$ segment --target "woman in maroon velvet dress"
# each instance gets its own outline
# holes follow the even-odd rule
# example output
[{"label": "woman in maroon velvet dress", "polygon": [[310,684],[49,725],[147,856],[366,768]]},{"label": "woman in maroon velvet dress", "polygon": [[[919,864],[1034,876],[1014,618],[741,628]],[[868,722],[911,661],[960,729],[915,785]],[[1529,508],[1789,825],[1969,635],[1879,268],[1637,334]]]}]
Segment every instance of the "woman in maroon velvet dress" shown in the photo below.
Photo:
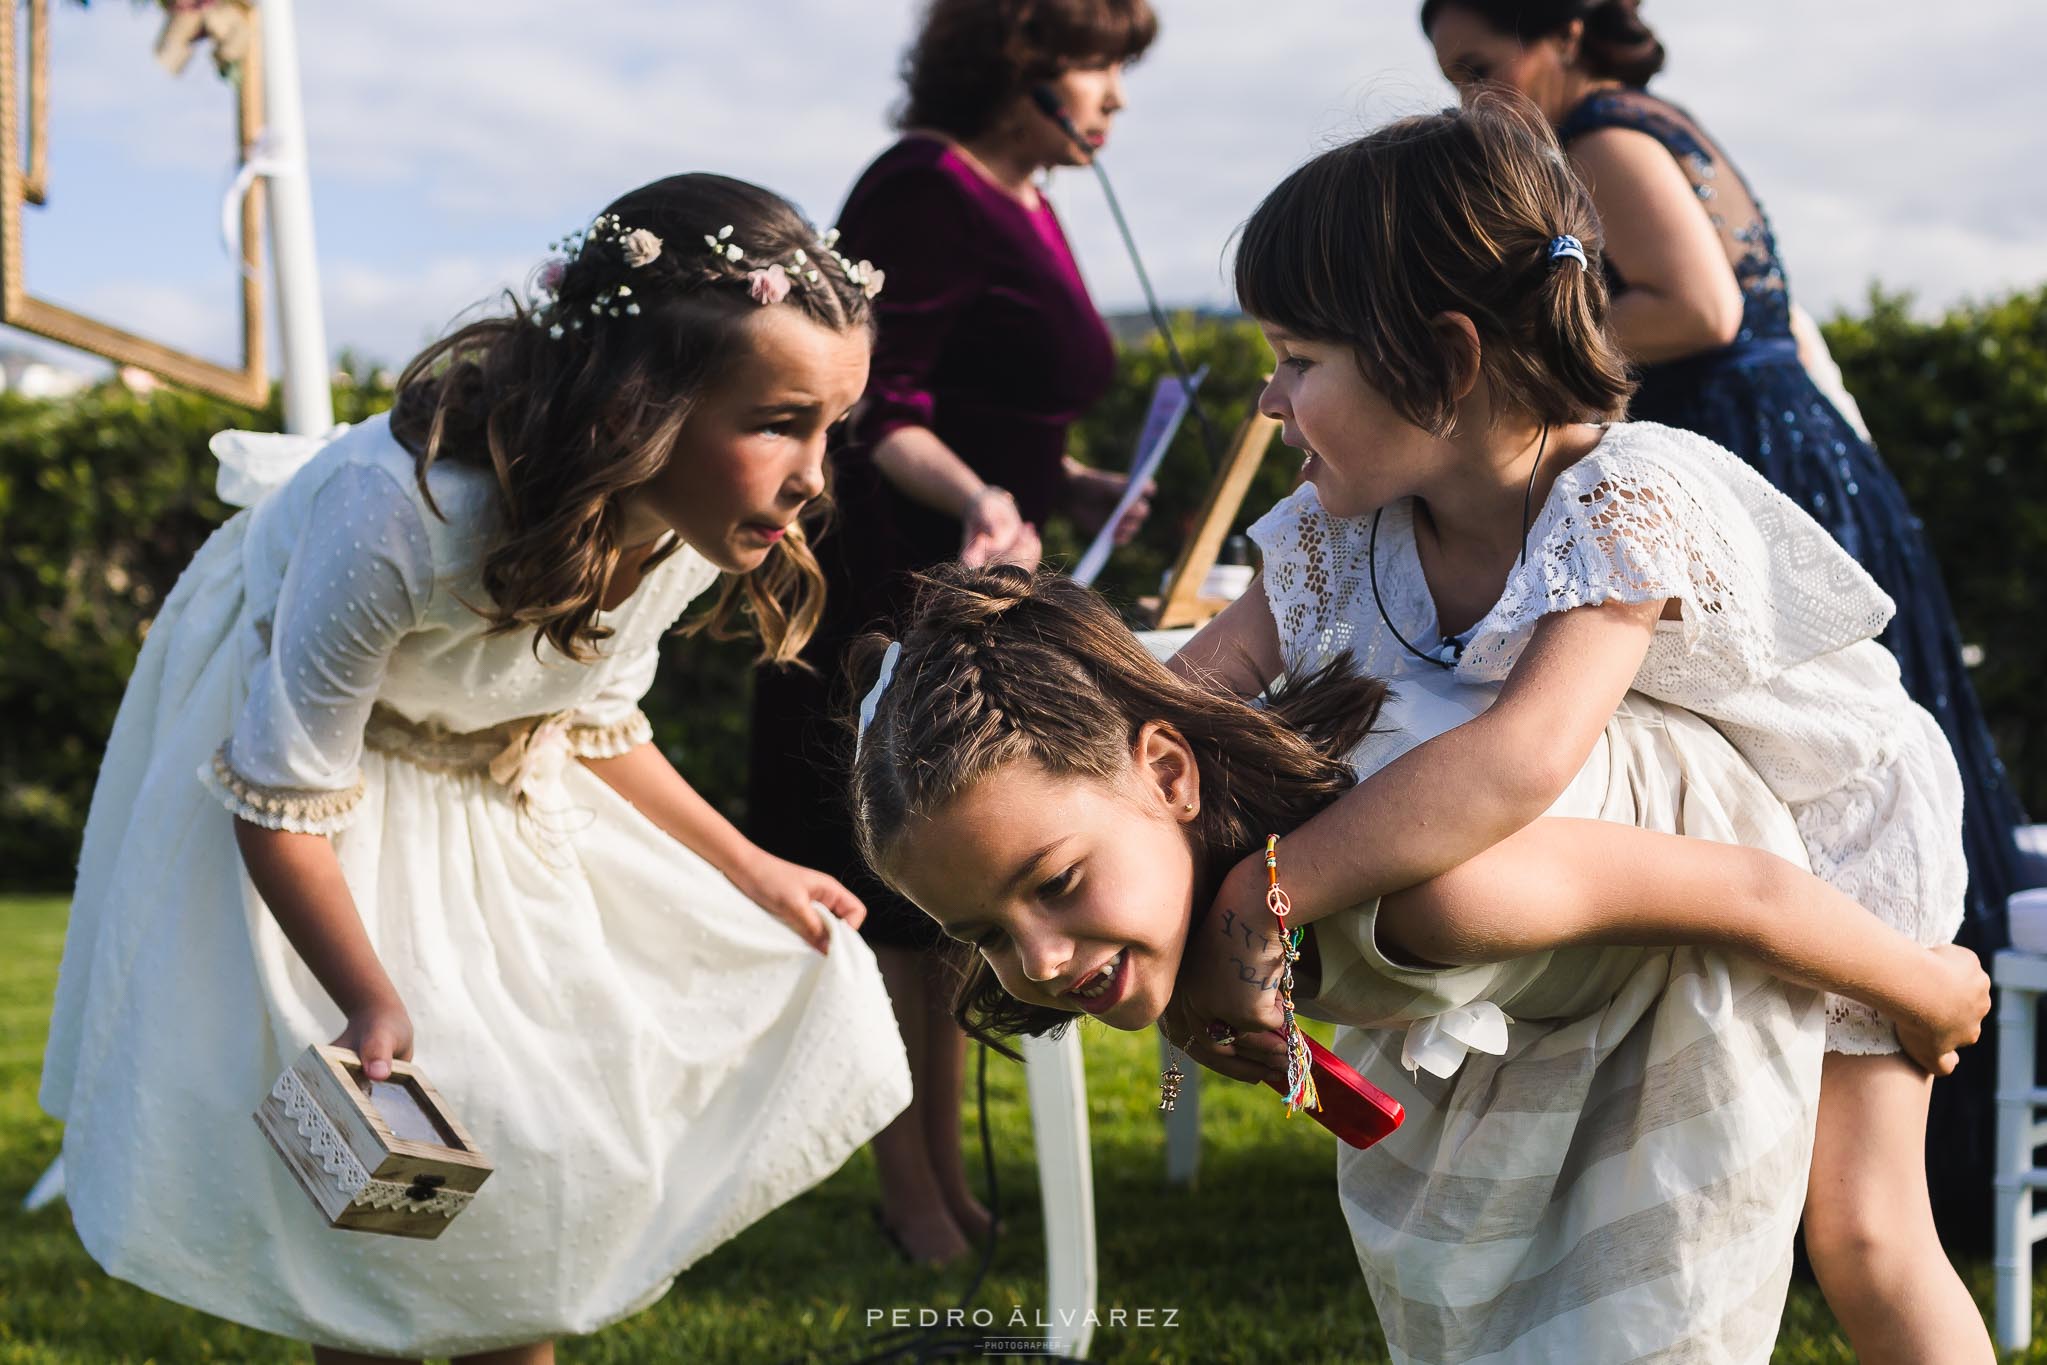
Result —
[{"label": "woman in maroon velvet dress", "polygon": [[[840,215],[840,250],[885,272],[869,388],[833,463],[836,518],[818,550],[828,579],[826,617],[804,657],[815,671],[762,671],[755,680],[749,832],[770,851],[841,875],[871,907],[863,932],[876,949],[910,1058],[916,1094],[910,1109],[876,1139],[884,1231],[914,1260],[953,1260],[989,1229],[990,1213],[971,1196],[961,1155],[960,1110],[965,1040],[950,1015],[951,983],[930,921],[868,876],[854,847],[844,796],[850,738],[839,723],[850,690],[843,672],[847,645],[869,628],[887,629],[908,602],[914,572],[947,560],[1037,564],[1040,527],[1057,512],[1070,515],[1091,534],[1123,493],[1124,477],[1083,467],[1065,456],[1066,427],[1103,396],[1113,378],[1113,347],[1038,178],[1051,167],[1085,164],[1087,154],[1031,101],[1032,86],[1049,84],[1086,140],[1099,148],[1123,102],[1121,69],[1150,46],[1157,24],[1146,0],[1043,0],[1012,6],[977,0],[933,0],[905,66],[904,135],[865,170]],[[1133,534],[1145,508],[1140,503],[1117,532]]]}]

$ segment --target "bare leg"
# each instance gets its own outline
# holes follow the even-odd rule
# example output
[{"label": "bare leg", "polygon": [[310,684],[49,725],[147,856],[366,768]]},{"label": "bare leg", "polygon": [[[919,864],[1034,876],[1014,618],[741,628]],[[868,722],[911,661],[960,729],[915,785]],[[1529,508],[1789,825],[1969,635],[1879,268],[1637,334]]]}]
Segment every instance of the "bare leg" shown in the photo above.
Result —
[{"label": "bare leg", "polygon": [[994,1220],[989,1210],[973,1195],[963,1162],[961,1119],[967,1039],[952,1016],[946,986],[934,970],[927,975],[925,1037],[928,1060],[926,1070],[930,1085],[923,1107],[926,1146],[949,1213],[966,1238],[977,1245],[985,1240]]},{"label": "bare leg", "polygon": [[[453,1357],[454,1365],[555,1365],[554,1342],[546,1341],[527,1345]],[[315,1365],[417,1365],[418,1357],[398,1358],[368,1355],[328,1347],[313,1346]]]},{"label": "bare leg", "polygon": [[452,1357],[453,1365],[554,1365],[555,1359],[554,1342],[549,1341],[486,1352]]},{"label": "bare leg", "polygon": [[[908,1056],[914,1092],[909,1107],[872,1140],[881,1187],[883,1220],[913,1258],[932,1264],[944,1264],[966,1254],[971,1247],[949,1211],[927,1137],[933,1089],[942,1079],[933,1070],[944,1065],[933,1058],[935,1042],[927,1025],[931,1014],[926,999],[933,989],[926,953],[878,944],[875,950]],[[950,1112],[957,1153],[958,1061],[955,1045]]]},{"label": "bare leg", "polygon": [[1996,1360],[1983,1319],[1941,1247],[1932,1217],[1925,1175],[1925,1130],[1931,1078],[1902,1055],[1858,1056],[1827,1054],[1824,1065],[1816,1143],[1805,1215],[1806,1244],[1817,1280],[1859,1359],[1869,1365],[1939,1362],[1991,1362]]}]

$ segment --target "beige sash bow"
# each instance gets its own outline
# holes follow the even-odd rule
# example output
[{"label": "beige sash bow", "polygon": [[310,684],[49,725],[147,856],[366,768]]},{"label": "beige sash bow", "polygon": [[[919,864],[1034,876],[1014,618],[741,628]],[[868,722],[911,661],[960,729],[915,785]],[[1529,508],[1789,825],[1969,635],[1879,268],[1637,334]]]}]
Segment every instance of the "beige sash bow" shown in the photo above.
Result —
[{"label": "beige sash bow", "polygon": [[541,794],[557,785],[571,757],[569,738],[570,713],[563,712],[545,718],[531,727],[520,730],[488,764],[488,775],[524,802],[535,802]]}]

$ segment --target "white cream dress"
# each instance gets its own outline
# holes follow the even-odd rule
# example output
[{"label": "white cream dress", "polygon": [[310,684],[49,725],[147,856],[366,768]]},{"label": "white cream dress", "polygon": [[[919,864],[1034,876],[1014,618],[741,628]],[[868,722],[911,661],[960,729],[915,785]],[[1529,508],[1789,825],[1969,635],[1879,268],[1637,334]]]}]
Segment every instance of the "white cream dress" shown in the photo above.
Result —
[{"label": "white cream dress", "polygon": [[[574,760],[622,754],[651,735],[637,703],[652,682],[660,639],[718,572],[687,547],[663,561],[603,623],[615,632],[595,662],[573,663],[524,632],[493,636],[472,608],[497,496],[488,471],[441,463],[428,476],[439,517],[419,492],[411,459],[380,418],[314,443],[223,434],[223,494],[253,503],[206,542],[153,622],[120,711],[90,810],[42,1081],[43,1106],[66,1123],[63,1155],[76,1228],[108,1272],[205,1311],[300,1340],[374,1353],[438,1356],[590,1332],[652,1303],[689,1264],[829,1174],[908,1104],[905,1055],[872,954],[837,920],[821,956]],[[250,1118],[281,1072],[307,1045],[336,1037],[344,1021],[255,893],[237,856],[232,815],[268,827],[330,836],[365,926],[416,1027],[416,1061],[497,1169],[475,1199],[434,1242],[329,1230]]]},{"label": "white cream dress", "polygon": [[[1577,948],[1471,967],[1431,968],[1403,961],[1377,940],[1375,903],[1313,925],[1322,974],[1300,1013],[1338,1023],[1335,1050],[1407,1107],[1405,1125],[1371,1149],[1338,1148],[1338,1186],[1347,1224],[1393,1359],[1401,1365],[1455,1362],[1768,1362],[1778,1332],[1809,1172],[1825,1035],[1824,996],[1783,984],[1750,962],[1708,949]],[[1253,526],[1265,556],[1265,582],[1289,672],[1306,673],[1346,649],[1393,687],[1381,728],[1353,758],[1362,777],[1486,708],[1498,692],[1408,655],[1378,613],[1362,553],[1369,527],[1328,517],[1308,487]],[[1809,866],[1795,817],[1725,736],[1700,717],[1630,692],[1551,815],[1601,820],[1759,848]],[[1404,508],[1381,525],[1379,596],[1417,644],[1435,643]]]}]

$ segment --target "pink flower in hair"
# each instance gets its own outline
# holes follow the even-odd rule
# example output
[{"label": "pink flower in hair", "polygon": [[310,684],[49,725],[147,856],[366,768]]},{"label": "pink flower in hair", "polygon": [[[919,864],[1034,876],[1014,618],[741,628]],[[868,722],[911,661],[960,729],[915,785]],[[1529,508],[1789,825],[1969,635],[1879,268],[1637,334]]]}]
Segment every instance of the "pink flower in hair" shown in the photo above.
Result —
[{"label": "pink flower in hair", "polygon": [[747,273],[750,297],[758,304],[767,305],[782,301],[790,293],[791,282],[783,265],[778,262],[761,269],[757,269]]},{"label": "pink flower in hair", "polygon": [[539,278],[539,287],[550,293],[558,292],[565,275],[567,264],[564,260],[557,258],[547,261],[542,267]]}]

